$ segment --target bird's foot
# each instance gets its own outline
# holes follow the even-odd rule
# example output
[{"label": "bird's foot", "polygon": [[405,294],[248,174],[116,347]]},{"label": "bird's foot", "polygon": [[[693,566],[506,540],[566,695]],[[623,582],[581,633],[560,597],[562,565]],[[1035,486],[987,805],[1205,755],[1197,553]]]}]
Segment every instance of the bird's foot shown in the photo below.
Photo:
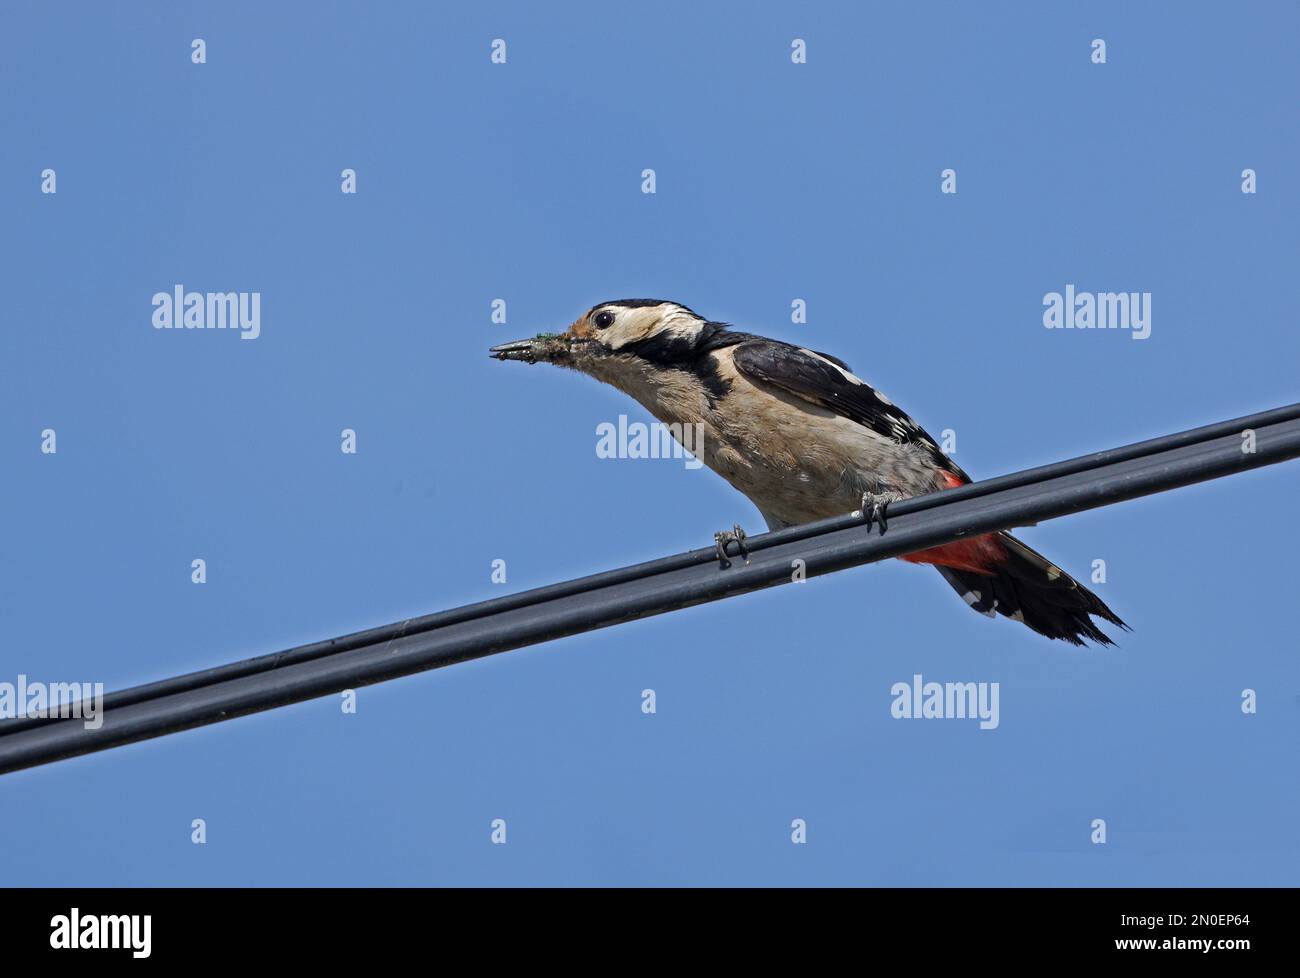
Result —
[{"label": "bird's foot", "polygon": [[726,569],[732,565],[727,552],[727,544],[735,542],[738,553],[747,563],[749,559],[749,552],[745,542],[747,536],[739,524],[735,524],[730,531],[725,530],[716,532],[714,536],[718,560],[721,568]]},{"label": "bird's foot", "polygon": [[864,492],[861,499],[861,512],[866,526],[869,532],[873,525],[879,524],[879,532],[882,537],[887,530],[887,518],[886,511],[890,502],[894,501],[895,497],[890,494],[873,494]]}]

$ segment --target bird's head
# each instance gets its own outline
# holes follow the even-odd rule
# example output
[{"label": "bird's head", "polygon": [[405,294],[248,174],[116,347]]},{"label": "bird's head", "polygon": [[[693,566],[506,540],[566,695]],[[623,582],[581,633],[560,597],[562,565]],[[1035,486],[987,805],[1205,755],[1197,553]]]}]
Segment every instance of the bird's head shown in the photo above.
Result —
[{"label": "bird's head", "polygon": [[677,358],[684,359],[692,353],[702,330],[710,324],[688,308],[672,301],[649,299],[625,299],[600,303],[588,310],[562,333],[541,333],[534,337],[494,346],[489,352],[495,359],[553,363],[600,376],[619,363],[628,364],[640,359],[662,364]]}]

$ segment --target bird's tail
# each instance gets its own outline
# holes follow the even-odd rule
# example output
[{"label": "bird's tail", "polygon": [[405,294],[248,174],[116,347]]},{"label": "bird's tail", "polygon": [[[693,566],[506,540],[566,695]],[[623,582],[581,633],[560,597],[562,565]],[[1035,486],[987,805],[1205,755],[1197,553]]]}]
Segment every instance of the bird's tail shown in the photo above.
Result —
[{"label": "bird's tail", "polygon": [[1114,645],[1111,639],[1094,624],[1089,616],[1096,616],[1127,631],[1129,627],[1094,593],[1009,533],[1001,532],[904,556],[903,560],[933,564],[964,600],[977,611],[990,617],[1000,614],[1023,623],[1044,636],[1082,646],[1085,638],[1101,645]]}]

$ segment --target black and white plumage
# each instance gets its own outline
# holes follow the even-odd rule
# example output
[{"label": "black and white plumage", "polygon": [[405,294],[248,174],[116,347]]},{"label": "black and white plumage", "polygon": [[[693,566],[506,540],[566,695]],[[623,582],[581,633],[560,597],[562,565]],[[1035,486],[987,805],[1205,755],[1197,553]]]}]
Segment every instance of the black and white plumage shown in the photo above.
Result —
[{"label": "black and white plumage", "polygon": [[[857,510],[865,497],[884,502],[952,487],[971,481],[908,414],[857,376],[838,358],[788,343],[738,331],[700,316],[684,305],[661,300],[633,299],[604,302],[587,311],[562,334],[548,334],[492,348],[494,358],[558,364],[585,373],[628,393],[666,425],[701,425],[701,460],[752,500],[772,530]],[[1095,615],[1118,626],[1128,627],[1092,592],[1008,533],[996,533],[905,556],[906,561],[934,564],[949,583],[977,612],[1010,617],[1049,637],[1081,645],[1084,639],[1112,644],[1088,616]]]}]

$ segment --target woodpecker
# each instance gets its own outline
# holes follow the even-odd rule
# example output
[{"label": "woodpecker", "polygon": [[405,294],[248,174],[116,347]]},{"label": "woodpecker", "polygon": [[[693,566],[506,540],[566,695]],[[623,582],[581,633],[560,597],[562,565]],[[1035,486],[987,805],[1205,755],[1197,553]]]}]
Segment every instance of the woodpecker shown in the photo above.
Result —
[{"label": "woodpecker", "polygon": [[[599,303],[577,319],[567,330],[495,346],[489,352],[494,359],[556,364],[591,376],[631,396],[666,425],[702,425],[702,461],[753,502],[771,531],[857,510],[884,523],[889,502],[963,485],[972,481],[914,420],[832,355],[733,329],[727,324],[706,319],[680,303],[651,299],[625,299]],[[1082,646],[1085,639],[1107,646],[1114,642],[1091,621],[1093,615],[1128,631],[1128,627],[1095,593],[1005,531],[907,554],[901,560],[932,565],[973,609],[990,617],[1004,615],[1047,637]]]}]

